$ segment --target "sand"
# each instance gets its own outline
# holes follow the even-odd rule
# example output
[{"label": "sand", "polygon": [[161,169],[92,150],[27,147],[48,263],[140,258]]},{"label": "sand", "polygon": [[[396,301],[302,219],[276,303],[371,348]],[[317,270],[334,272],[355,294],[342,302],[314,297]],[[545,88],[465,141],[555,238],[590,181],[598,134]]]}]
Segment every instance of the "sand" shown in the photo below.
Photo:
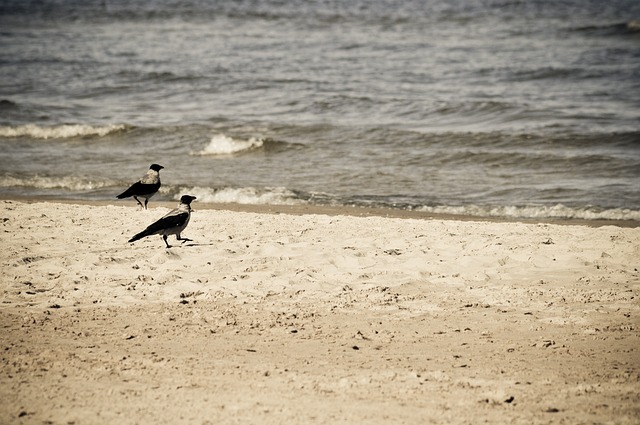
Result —
[{"label": "sand", "polygon": [[640,228],[521,222],[367,216],[337,212],[296,214],[201,208],[197,203],[185,236],[194,240],[166,249],[159,235],[129,245],[126,240],[168,211],[169,206],[152,201],[146,212],[128,202],[101,204],[0,200],[1,330],[0,424],[323,424],[640,423]]}]

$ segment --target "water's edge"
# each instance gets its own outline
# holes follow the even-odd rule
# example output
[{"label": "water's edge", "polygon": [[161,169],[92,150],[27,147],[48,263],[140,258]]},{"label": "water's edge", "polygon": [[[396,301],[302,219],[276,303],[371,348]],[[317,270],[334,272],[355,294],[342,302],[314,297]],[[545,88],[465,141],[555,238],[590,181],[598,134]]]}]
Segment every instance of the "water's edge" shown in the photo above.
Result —
[{"label": "water's edge", "polygon": [[[543,218],[516,218],[444,214],[420,211],[415,211],[387,208],[348,206],[300,205],[239,204],[235,203],[203,203],[193,205],[194,211],[201,210],[208,210],[229,211],[241,213],[271,214],[310,215],[345,216],[356,217],[379,217],[403,219],[468,221],[498,223],[550,224],[559,225],[598,227],[611,226],[622,228],[640,228],[640,221],[635,220],[573,219]],[[129,202],[69,199],[63,198],[39,198],[1,197],[1,201],[6,202],[68,204],[89,206],[93,207],[118,206],[133,208],[140,208]],[[157,201],[149,208],[174,208],[177,203],[165,201]]]}]

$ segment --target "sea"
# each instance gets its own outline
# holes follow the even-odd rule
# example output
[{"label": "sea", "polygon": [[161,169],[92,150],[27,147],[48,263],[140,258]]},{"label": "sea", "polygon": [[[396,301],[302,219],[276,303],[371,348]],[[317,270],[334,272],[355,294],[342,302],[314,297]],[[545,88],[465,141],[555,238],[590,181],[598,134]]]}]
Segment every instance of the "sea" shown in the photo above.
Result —
[{"label": "sea", "polygon": [[115,196],[141,177],[153,162],[161,165],[162,190],[150,201],[172,201],[187,193],[206,203],[372,207],[484,217],[640,220],[640,0],[243,0],[0,0],[0,198],[114,200]]}]

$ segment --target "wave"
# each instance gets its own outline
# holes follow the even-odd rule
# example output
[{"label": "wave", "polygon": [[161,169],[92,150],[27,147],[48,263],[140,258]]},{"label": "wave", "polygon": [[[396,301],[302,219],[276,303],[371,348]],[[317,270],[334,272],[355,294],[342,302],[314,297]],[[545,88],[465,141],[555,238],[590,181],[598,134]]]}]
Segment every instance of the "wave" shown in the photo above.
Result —
[{"label": "wave", "polygon": [[[640,222],[640,210],[625,208],[571,207],[561,204],[549,205],[497,206],[471,204],[467,205],[422,205],[393,202],[382,197],[369,202],[350,199],[340,199],[328,194],[300,192],[282,187],[266,187],[262,188],[248,187],[233,188],[229,187],[217,188],[194,186],[163,186],[160,191],[163,198],[170,197],[178,201],[180,196],[187,193],[197,197],[198,203],[258,205],[325,205],[351,207],[388,208],[436,214],[475,217],[479,219],[488,217],[514,219],[567,220],[586,220],[635,221]],[[40,176],[22,177],[7,175],[0,177],[0,188],[7,190],[19,189],[23,195],[30,193],[36,197],[49,193],[55,196],[68,197],[71,192],[89,198],[104,199],[111,188],[123,186],[120,181],[95,180],[80,176]]]},{"label": "wave", "polygon": [[420,206],[388,204],[383,201],[359,205],[353,202],[342,203],[328,196],[309,196],[284,188],[264,188],[258,189],[253,187],[216,189],[201,187],[181,187],[173,196],[174,200],[179,200],[181,194],[188,193],[197,197],[199,202],[223,204],[229,203],[249,205],[326,205],[352,207],[364,206],[375,208],[388,208],[440,214],[484,218],[488,217],[514,219],[536,219],[547,220],[551,219],[582,220],[640,221],[640,211],[623,208],[613,208],[609,209],[590,207],[571,207],[560,204],[552,205],[518,206],[487,206],[475,205],[453,206]]},{"label": "wave", "polygon": [[454,206],[424,206],[413,209],[417,211],[440,214],[486,217],[525,219],[569,219],[592,220],[625,220],[640,221],[640,211],[623,208],[602,209],[589,207],[581,208],[576,208],[570,207],[560,204],[549,206],[540,205],[536,206],[480,206],[476,205]]},{"label": "wave", "polygon": [[453,215],[483,218],[489,217],[515,219],[537,219],[546,220],[550,219],[581,220],[640,221],[640,211],[626,208],[569,207],[562,204],[549,205],[505,206],[462,205],[458,206],[444,205],[435,206],[400,204],[379,199],[373,202],[359,202],[345,199],[341,200],[330,195],[318,193],[313,194],[300,192],[281,187],[268,188],[256,188],[252,187],[232,188],[227,187],[218,189],[207,187],[178,187],[171,192],[174,199],[178,201],[182,194],[188,193],[197,197],[198,201],[204,203],[258,205],[324,205],[352,207],[388,208],[447,215]]},{"label": "wave", "polygon": [[439,106],[434,112],[435,114],[446,115],[460,114],[467,115],[490,114],[496,114],[503,113],[506,111],[513,110],[516,106],[507,102],[493,101],[474,101],[470,102],[445,102]]},{"label": "wave", "polygon": [[32,124],[17,126],[0,126],[0,137],[11,138],[28,137],[38,139],[64,139],[80,137],[90,137],[94,136],[103,137],[110,134],[125,131],[131,127],[121,124],[116,124],[97,126],[82,124],[66,124],[51,126],[41,126]]},{"label": "wave", "polygon": [[179,187],[173,196],[175,200],[179,200],[181,195],[187,193],[197,197],[198,202],[207,203],[232,203],[250,205],[297,205],[306,203],[296,192],[282,187],[260,189],[251,187],[235,188],[227,188],[215,189],[207,187]]},{"label": "wave", "polygon": [[58,189],[69,191],[89,191],[96,190],[116,185],[118,182],[99,181],[79,176],[62,176],[58,177],[48,176],[41,176],[37,175],[29,177],[18,177],[10,175],[0,176],[0,187],[5,188],[20,188],[43,189],[47,190]]},{"label": "wave", "polygon": [[574,28],[573,31],[584,33],[596,36],[614,36],[635,35],[640,32],[640,20],[635,19],[625,22],[620,22],[612,24],[591,25]]},{"label": "wave", "polygon": [[402,112],[402,118],[418,122],[414,129],[422,132],[459,134],[463,133],[470,134],[502,133],[507,134],[534,134],[549,121],[555,123],[561,118],[556,111],[548,111],[536,105],[524,102],[520,103],[515,103],[495,101],[472,101],[468,102],[444,102],[424,111],[414,107],[406,112]]},{"label": "wave", "polygon": [[[528,111],[526,107],[506,102],[494,101],[473,101],[471,102],[441,102],[427,113],[437,119],[434,122],[433,126],[447,127],[453,125],[458,129],[462,126],[475,126],[480,123],[499,122],[509,122],[519,118],[522,114],[526,114]],[[425,111],[410,111],[409,115],[404,115],[408,118],[412,116],[419,119],[423,115]]]},{"label": "wave", "polygon": [[14,109],[18,107],[18,104],[10,100],[6,99],[0,99],[0,110],[5,110]]},{"label": "wave", "polygon": [[260,138],[255,138],[253,137],[247,140],[240,140],[221,134],[212,137],[209,143],[199,152],[192,153],[192,155],[198,155],[202,156],[211,155],[230,155],[245,152],[263,147],[265,140]]},{"label": "wave", "polygon": [[556,79],[560,80],[565,79],[572,79],[590,77],[595,77],[595,74],[589,74],[588,71],[582,68],[576,68],[566,67],[566,68],[550,66],[544,66],[533,69],[529,69],[510,71],[508,76],[505,79],[509,81],[520,82],[549,79]]}]

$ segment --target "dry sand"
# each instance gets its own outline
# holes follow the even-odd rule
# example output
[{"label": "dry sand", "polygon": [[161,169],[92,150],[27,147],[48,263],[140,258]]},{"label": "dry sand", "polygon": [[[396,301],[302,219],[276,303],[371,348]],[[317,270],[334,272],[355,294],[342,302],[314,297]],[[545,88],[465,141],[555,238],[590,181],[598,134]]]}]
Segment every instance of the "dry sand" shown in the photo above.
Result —
[{"label": "dry sand", "polygon": [[167,250],[158,235],[128,245],[127,239],[169,210],[156,202],[146,212],[127,203],[100,205],[0,200],[2,234],[0,254],[2,302],[0,306],[2,369],[0,376],[0,424],[324,424],[593,423],[640,424],[640,228],[417,218],[312,214],[276,214],[197,208],[184,235],[194,240]]}]

